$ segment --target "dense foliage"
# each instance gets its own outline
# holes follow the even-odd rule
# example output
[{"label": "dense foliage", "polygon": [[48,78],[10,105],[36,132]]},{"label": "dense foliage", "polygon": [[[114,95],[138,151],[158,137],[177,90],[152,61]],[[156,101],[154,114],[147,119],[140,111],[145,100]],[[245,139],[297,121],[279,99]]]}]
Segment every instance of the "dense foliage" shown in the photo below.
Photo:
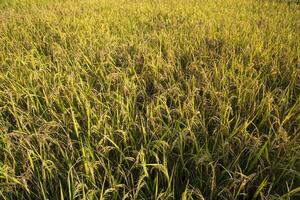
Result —
[{"label": "dense foliage", "polygon": [[121,1],[97,0],[0,0],[0,199],[252,199],[296,199],[300,191],[300,7],[296,1],[220,0],[125,0]]}]

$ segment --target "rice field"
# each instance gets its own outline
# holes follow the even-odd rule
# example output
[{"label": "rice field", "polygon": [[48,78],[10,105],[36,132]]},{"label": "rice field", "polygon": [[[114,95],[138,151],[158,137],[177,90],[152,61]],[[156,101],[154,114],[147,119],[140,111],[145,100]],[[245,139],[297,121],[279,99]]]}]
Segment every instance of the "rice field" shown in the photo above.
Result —
[{"label": "rice field", "polygon": [[25,199],[61,200],[82,199],[162,199],[209,199],[300,199],[300,3],[296,0],[116,0],[0,0],[0,199],[6,200]]}]

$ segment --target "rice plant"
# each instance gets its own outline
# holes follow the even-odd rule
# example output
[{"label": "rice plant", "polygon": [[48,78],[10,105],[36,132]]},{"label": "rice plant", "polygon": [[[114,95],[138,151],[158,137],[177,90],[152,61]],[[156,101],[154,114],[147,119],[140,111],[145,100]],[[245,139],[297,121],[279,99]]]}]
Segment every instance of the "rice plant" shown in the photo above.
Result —
[{"label": "rice plant", "polygon": [[296,199],[300,198],[300,5],[297,1],[263,0],[116,0],[0,0],[0,199],[125,199]]}]

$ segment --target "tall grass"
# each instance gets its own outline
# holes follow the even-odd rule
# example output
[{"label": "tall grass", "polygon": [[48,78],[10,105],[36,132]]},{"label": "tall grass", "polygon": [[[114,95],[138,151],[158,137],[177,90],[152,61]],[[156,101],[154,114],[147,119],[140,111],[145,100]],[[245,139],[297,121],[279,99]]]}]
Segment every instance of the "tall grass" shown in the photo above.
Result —
[{"label": "tall grass", "polygon": [[245,0],[174,0],[138,1],[80,0],[74,1],[0,0],[0,199],[232,199],[299,199],[300,184],[300,5],[294,2]]}]

